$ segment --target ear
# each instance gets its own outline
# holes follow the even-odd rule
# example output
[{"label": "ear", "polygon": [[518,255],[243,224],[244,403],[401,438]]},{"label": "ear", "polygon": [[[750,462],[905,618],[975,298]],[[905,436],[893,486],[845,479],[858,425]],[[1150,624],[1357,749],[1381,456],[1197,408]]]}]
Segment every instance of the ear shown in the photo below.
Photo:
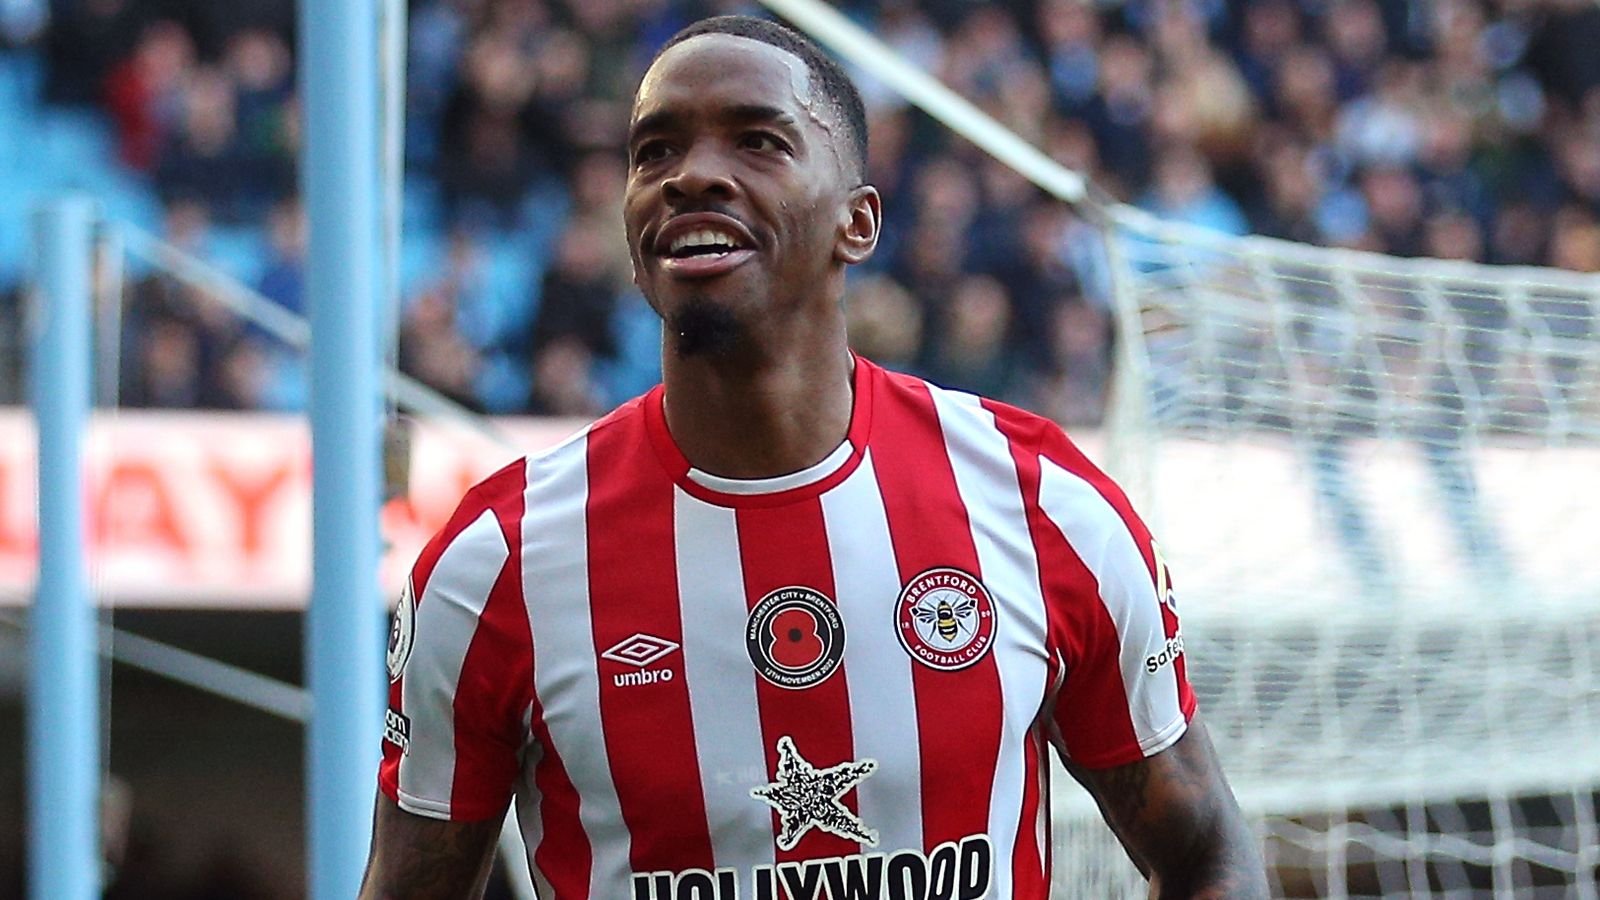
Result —
[{"label": "ear", "polygon": [[835,244],[834,259],[848,265],[855,265],[865,261],[872,255],[878,241],[881,227],[881,198],[876,188],[870,185],[863,185],[855,188],[850,192],[846,207],[847,218],[844,222]]}]

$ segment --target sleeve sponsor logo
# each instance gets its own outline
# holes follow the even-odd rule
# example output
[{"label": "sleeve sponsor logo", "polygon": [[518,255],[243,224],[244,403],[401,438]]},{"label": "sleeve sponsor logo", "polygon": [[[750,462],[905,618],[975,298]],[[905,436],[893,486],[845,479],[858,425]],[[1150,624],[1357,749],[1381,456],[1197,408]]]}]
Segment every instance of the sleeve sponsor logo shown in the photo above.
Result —
[{"label": "sleeve sponsor logo", "polygon": [[927,854],[913,848],[890,853],[858,854],[753,867],[745,883],[751,886],[750,896],[741,898],[739,872],[732,868],[634,873],[631,878],[632,900],[808,900],[977,900],[988,897],[992,882],[993,848],[987,835],[979,834],[940,844]]},{"label": "sleeve sponsor logo", "polygon": [[409,718],[392,709],[386,709],[383,739],[399,747],[403,753],[408,751],[411,726]]},{"label": "sleeve sponsor logo", "polygon": [[1184,647],[1183,637],[1181,633],[1167,640],[1162,650],[1145,658],[1144,667],[1147,673],[1153,674],[1163,667],[1173,662],[1183,653]]}]

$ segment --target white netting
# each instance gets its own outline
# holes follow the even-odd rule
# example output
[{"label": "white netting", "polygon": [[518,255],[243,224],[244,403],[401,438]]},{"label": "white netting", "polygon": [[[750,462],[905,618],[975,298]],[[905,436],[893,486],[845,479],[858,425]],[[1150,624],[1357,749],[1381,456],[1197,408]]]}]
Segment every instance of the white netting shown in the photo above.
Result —
[{"label": "white netting", "polygon": [[1600,772],[1600,400],[1600,278],[1550,270],[1501,268],[1320,249],[1258,238],[1233,238],[1117,210],[1107,232],[1124,304],[1140,322],[1124,358],[1129,415],[1120,417],[1113,466],[1134,486],[1175,570],[1196,690],[1241,802],[1261,819],[1278,891],[1288,895],[1594,897],[1600,850],[1594,806]]}]

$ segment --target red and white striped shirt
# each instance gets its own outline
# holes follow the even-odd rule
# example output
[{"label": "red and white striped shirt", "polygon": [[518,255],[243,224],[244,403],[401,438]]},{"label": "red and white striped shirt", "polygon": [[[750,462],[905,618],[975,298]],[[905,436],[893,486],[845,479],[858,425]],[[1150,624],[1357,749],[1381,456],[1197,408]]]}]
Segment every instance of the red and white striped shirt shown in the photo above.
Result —
[{"label": "red and white striped shirt", "polygon": [[772,480],[730,481],[693,470],[668,435],[659,386],[553,450],[512,464],[474,488],[417,561],[390,638],[391,689],[380,781],[383,791],[411,813],[463,821],[499,817],[513,794],[540,896],[647,900],[1046,897],[1049,885],[1047,743],[1087,768],[1127,764],[1171,746],[1195,712],[1166,571],[1145,528],[1121,493],[1051,422],[1002,404],[948,391],[858,360],[849,440],[818,467]]}]

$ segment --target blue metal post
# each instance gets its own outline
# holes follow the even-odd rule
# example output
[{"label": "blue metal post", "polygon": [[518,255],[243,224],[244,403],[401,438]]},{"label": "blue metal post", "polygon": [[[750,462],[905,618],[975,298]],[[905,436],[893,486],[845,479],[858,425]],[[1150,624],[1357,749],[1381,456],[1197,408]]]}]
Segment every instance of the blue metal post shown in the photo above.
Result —
[{"label": "blue metal post", "polygon": [[95,207],[87,197],[72,197],[52,203],[40,215],[37,237],[37,284],[31,316],[30,391],[38,429],[39,573],[30,623],[29,755],[30,847],[30,894],[38,900],[89,900],[100,895],[99,799],[101,779],[99,732],[99,672],[96,621],[86,569],[83,463],[91,399],[91,338],[92,248]]},{"label": "blue metal post", "polygon": [[376,305],[379,286],[378,161],[378,7],[375,0],[300,0],[301,92],[306,112],[306,145],[301,174],[309,217],[308,289],[311,330],[310,414],[313,439],[313,591],[306,623],[305,645],[313,709],[308,741],[309,888],[315,900],[355,896],[369,840],[384,686],[382,605],[378,593],[381,413]]}]

